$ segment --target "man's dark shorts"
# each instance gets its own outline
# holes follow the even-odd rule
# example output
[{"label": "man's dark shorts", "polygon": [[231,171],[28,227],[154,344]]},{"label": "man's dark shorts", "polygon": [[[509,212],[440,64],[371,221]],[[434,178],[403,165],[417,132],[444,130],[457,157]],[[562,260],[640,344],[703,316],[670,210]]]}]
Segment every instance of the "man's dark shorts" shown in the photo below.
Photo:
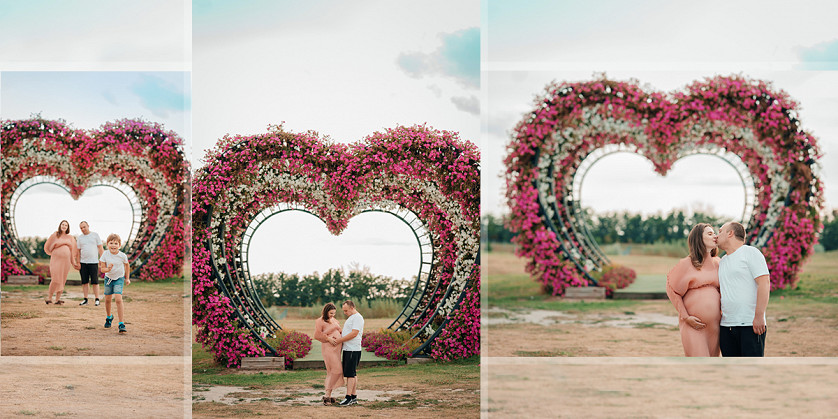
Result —
[{"label": "man's dark shorts", "polygon": [[89,283],[94,285],[98,285],[99,281],[98,263],[80,263],[80,269],[81,283],[85,284]]},{"label": "man's dark shorts", "polygon": [[361,351],[342,351],[342,361],[343,373],[344,377],[349,378],[356,377],[357,373],[356,372],[357,367],[360,361]]},{"label": "man's dark shorts", "polygon": [[721,326],[719,343],[721,351],[723,357],[763,357],[767,333],[767,329],[762,335],[757,335],[753,330],[753,326]]}]

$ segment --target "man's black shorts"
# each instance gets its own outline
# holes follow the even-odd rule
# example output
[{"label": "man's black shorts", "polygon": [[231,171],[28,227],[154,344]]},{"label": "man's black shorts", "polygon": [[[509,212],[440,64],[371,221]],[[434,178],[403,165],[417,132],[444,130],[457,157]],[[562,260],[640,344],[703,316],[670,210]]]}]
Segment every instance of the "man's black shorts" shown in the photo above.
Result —
[{"label": "man's black shorts", "polygon": [[99,281],[99,276],[98,263],[80,263],[80,269],[81,283],[85,284],[89,283],[94,285],[98,285]]},{"label": "man's black shorts", "polygon": [[767,331],[761,335],[757,335],[753,330],[753,326],[720,326],[720,349],[723,357],[763,357],[766,340]]},{"label": "man's black shorts", "polygon": [[356,372],[357,367],[360,361],[361,351],[342,351],[342,359],[343,375],[347,378],[356,377],[357,373]]}]

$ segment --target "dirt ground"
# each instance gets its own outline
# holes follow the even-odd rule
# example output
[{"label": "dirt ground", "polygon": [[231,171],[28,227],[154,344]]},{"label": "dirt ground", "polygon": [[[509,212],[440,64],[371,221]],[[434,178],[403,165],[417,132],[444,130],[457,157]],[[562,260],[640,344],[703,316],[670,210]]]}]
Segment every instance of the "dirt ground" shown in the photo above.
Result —
[{"label": "dirt ground", "polygon": [[[197,418],[221,418],[258,415],[277,417],[316,418],[399,417],[431,418],[446,417],[475,418],[479,417],[480,395],[480,379],[437,385],[432,382],[411,382],[405,375],[380,373],[380,368],[374,373],[362,368],[359,372],[358,404],[349,407],[323,406],[321,400],[323,388],[304,384],[289,384],[268,388],[224,386],[193,385],[192,417]],[[333,394],[339,401],[345,396],[345,388],[339,388]]]},{"label": "dirt ground", "polygon": [[[192,418],[222,418],[258,415],[278,417],[311,418],[356,418],[361,417],[388,418],[392,417],[431,418],[447,417],[474,418],[479,417],[479,389],[446,388],[438,388],[427,386],[410,386],[410,390],[404,390],[404,383],[387,385],[376,380],[363,380],[367,384],[374,386],[376,390],[358,390],[358,404],[347,407],[321,405],[322,389],[307,388],[303,387],[272,390],[248,390],[232,387],[212,387],[212,393],[206,395],[217,396],[210,402],[194,402],[192,406]],[[193,398],[200,393],[200,388],[194,388]],[[342,400],[343,392],[338,399]]]},{"label": "dirt ground", "polygon": [[[486,330],[484,344],[487,356],[639,356],[652,357],[684,355],[677,323],[677,316],[668,300],[645,302],[629,309],[574,313],[543,310],[520,310],[488,309],[483,325]],[[775,307],[769,311],[767,318],[768,329],[765,355],[775,357],[797,356],[820,357],[838,357],[838,341],[835,337],[838,320],[799,315],[801,311]]]},{"label": "dirt ground", "polygon": [[[668,299],[660,300],[627,301],[605,300],[603,308],[592,309],[541,294],[537,284],[524,271],[525,261],[508,252],[498,252],[488,257],[490,277],[485,292],[509,295],[519,297],[504,300],[501,306],[489,304],[485,307],[482,325],[485,334],[483,342],[484,356],[521,356],[550,357],[554,356],[657,357],[684,356],[676,311]],[[765,355],[769,357],[838,357],[838,307],[828,301],[835,291],[822,291],[825,301],[784,299],[772,294],[767,311],[768,330]],[[611,258],[618,263],[633,265],[639,274],[661,274],[678,259],[659,256],[618,256]],[[814,257],[803,269],[834,280],[834,257],[821,254]],[[546,307],[569,307],[568,311],[526,308],[530,301],[535,301]]]},{"label": "dirt ground", "polygon": [[89,305],[79,306],[83,296],[80,286],[68,286],[62,299],[67,302],[60,306],[45,304],[46,286],[30,286],[24,287],[6,286],[2,288],[0,335],[0,356],[24,355],[29,356],[102,356],[117,355],[140,356],[182,356],[189,353],[189,338],[184,327],[188,318],[190,301],[182,283],[152,284],[146,283],[133,283],[125,288],[125,322],[128,333],[118,334],[117,327],[116,306],[113,302],[114,323],[110,329],[104,329],[105,309],[104,300],[99,307],[94,306],[92,296]]},{"label": "dirt ground", "polygon": [[482,412],[490,417],[555,417],[564,418],[587,417],[651,418],[668,417],[809,417],[814,418],[835,417],[838,406],[838,361],[831,359],[810,360],[802,359],[717,360],[707,359],[650,359],[604,358],[600,359],[544,358],[489,359],[484,360],[482,367],[487,371],[488,380]]},{"label": "dirt ground", "polygon": [[78,357],[70,358],[18,357],[1,357],[0,363],[0,416],[4,418],[29,417],[81,417],[85,418],[114,417],[147,418],[182,418],[188,416],[189,402],[183,357]]}]

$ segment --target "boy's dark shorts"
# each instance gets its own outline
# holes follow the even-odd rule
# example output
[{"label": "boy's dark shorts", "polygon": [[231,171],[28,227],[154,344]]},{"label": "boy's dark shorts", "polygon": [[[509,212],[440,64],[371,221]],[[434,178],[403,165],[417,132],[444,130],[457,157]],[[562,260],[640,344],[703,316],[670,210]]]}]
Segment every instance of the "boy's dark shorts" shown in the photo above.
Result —
[{"label": "boy's dark shorts", "polygon": [[85,284],[89,283],[94,285],[98,285],[99,281],[99,276],[98,263],[80,263],[80,269],[81,283]]},{"label": "boy's dark shorts", "polygon": [[361,351],[342,351],[342,361],[343,373],[344,377],[349,378],[356,377],[357,373],[356,372],[357,367],[360,361]]}]

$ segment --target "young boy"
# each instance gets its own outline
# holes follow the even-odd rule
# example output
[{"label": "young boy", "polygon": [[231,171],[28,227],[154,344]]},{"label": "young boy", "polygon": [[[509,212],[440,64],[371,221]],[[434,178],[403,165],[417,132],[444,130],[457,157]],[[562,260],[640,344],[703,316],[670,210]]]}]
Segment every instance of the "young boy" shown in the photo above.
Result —
[{"label": "young boy", "polygon": [[110,234],[107,238],[107,245],[108,251],[103,253],[100,257],[99,262],[99,270],[105,274],[105,285],[104,289],[105,305],[107,315],[104,327],[110,329],[113,318],[111,311],[111,295],[115,295],[117,310],[119,321],[118,328],[120,333],[124,333],[127,331],[123,320],[123,305],[122,294],[124,285],[130,285],[130,281],[129,276],[130,270],[128,258],[123,252],[119,251],[121,244],[121,238],[116,234]]}]

